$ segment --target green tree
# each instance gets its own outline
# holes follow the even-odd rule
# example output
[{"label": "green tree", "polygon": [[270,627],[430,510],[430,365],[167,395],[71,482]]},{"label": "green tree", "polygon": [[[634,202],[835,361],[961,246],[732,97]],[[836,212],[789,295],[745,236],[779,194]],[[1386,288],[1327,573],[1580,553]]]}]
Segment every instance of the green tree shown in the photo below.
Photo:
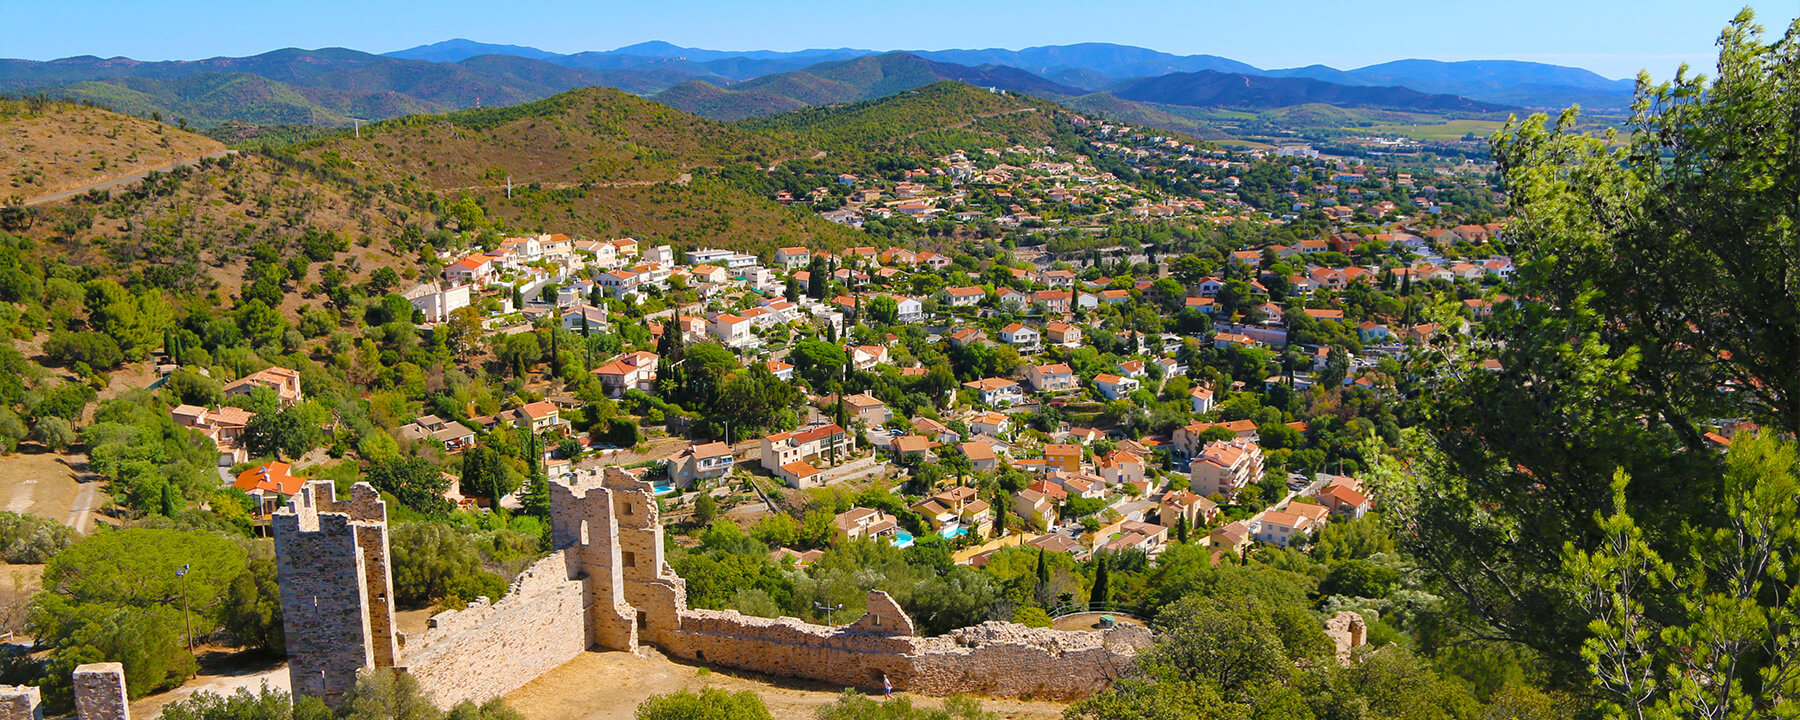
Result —
[{"label": "green tree", "polygon": [[455,528],[439,522],[409,522],[392,525],[390,543],[393,560],[393,578],[396,603],[419,608],[433,601],[455,606],[482,596],[498,601],[508,586],[503,578],[482,568],[481,557],[473,541]]},{"label": "green tree", "polygon": [[[1689,559],[1691,528],[1710,533],[1723,523],[1717,498],[1734,495],[1705,432],[1714,418],[1746,417],[1790,437],[1800,429],[1800,358],[1791,339],[1800,336],[1800,293],[1793,285],[1792,249],[1800,237],[1800,154],[1785,150],[1799,143],[1800,93],[1794,92],[1800,34],[1792,31],[1769,44],[1746,10],[1722,32],[1717,78],[1679,73],[1670,84],[1641,83],[1625,133],[1596,136],[1578,128],[1573,111],[1552,122],[1542,114],[1508,126],[1492,144],[1515,218],[1504,231],[1520,266],[1514,302],[1505,303],[1472,348],[1450,347],[1452,360],[1476,353],[1500,360],[1500,372],[1459,373],[1442,366],[1430,392],[1430,437],[1408,440],[1408,461],[1424,471],[1415,485],[1396,473],[1405,503],[1396,504],[1402,543],[1484,623],[1481,633],[1531,646],[1553,664],[1553,677],[1582,679],[1592,672],[1580,649],[1592,633],[1563,572],[1569,553],[1600,553],[1613,533],[1601,521],[1618,514],[1631,518],[1643,545],[1657,556],[1707,568]],[[1676,607],[1685,591],[1668,585],[1646,607]],[[1621,470],[1628,478],[1621,511],[1614,507],[1613,478]],[[1704,661],[1692,676],[1707,677],[1718,669]]]},{"label": "green tree", "polygon": [[[44,566],[44,589],[32,599],[27,625],[38,642],[52,648],[52,689],[59,696],[65,681],[58,674],[84,662],[113,661],[123,663],[129,691],[135,697],[182,681],[197,669],[193,657],[186,653],[183,637],[190,617],[196,636],[216,628],[220,603],[231,581],[244,569],[245,553],[237,544],[212,533],[154,529],[126,529],[94,536],[57,554]],[[184,616],[179,604],[184,595],[190,612]],[[185,578],[175,573],[186,566]]]},{"label": "green tree", "polygon": [[277,582],[276,562],[271,558],[257,558],[249,561],[245,567],[231,582],[221,605],[221,626],[242,645],[279,657],[285,655],[285,638],[280,594]]},{"label": "green tree", "polygon": [[382,492],[391,494],[403,504],[410,508],[426,514],[440,514],[449,512],[453,507],[444,495],[449,486],[449,480],[440,469],[428,461],[418,457],[409,457],[369,463],[365,471],[365,479]]}]

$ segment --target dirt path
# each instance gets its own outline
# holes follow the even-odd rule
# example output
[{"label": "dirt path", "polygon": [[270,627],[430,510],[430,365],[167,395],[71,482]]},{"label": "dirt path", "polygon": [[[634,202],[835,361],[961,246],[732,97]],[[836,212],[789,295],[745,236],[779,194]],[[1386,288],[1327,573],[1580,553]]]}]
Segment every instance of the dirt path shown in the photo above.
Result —
[{"label": "dirt path", "polygon": [[[583,186],[598,188],[615,188],[648,186],[669,183],[683,187],[692,181],[692,173],[682,172],[673,181],[657,180],[643,180],[592,183],[574,182],[550,183],[540,183],[539,188],[548,190],[565,189]],[[455,191],[496,190],[504,192],[506,188],[502,185],[480,185],[449,188],[443,190]]]},{"label": "dirt path", "polygon": [[[506,696],[507,701],[529,720],[632,720],[637,705],[652,695],[711,687],[732,692],[750,690],[762,697],[774,718],[809,718],[817,708],[833,701],[842,690],[825,684],[773,680],[759,675],[722,671],[709,671],[672,661],[648,649],[643,656],[621,652],[588,652]],[[985,709],[1010,720],[1050,720],[1061,717],[1065,705],[1054,702],[990,699],[981,701]],[[935,708],[939,702],[932,698],[915,698],[915,702]]]},{"label": "dirt path", "polygon": [[14,454],[0,457],[0,504],[0,509],[18,513],[26,513],[66,523],[80,532],[92,532],[95,512],[103,503],[97,482],[80,482],[87,473],[87,457],[80,454],[59,455],[36,443],[27,443]]},{"label": "dirt path", "polygon": [[237,153],[233,149],[179,161],[162,166],[85,185],[71,189],[27,199],[23,203],[28,206],[61,200],[87,193],[92,190],[102,190],[142,180],[151,172],[167,172],[180,167],[191,166],[206,158],[218,158]]}]

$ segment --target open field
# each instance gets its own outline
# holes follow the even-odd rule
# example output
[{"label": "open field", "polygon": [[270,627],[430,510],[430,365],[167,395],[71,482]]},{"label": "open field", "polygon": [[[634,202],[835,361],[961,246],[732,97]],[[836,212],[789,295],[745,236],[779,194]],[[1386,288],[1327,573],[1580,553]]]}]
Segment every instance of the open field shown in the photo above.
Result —
[{"label": "open field", "polygon": [[85,454],[59,455],[40,445],[29,443],[21,446],[18,452],[0,458],[0,509],[18,513],[26,513],[62,522],[83,533],[93,532],[97,509],[106,502],[99,481],[82,482],[88,477]]},{"label": "open field", "polygon": [[[774,718],[810,718],[816,708],[834,700],[841,690],[823,684],[770,679],[760,675],[730,671],[712,671],[671,661],[653,650],[643,649],[641,655],[622,652],[588,652],[506,696],[507,701],[529,720],[632,720],[637,705],[651,695],[711,687],[731,692],[750,690],[762,697]],[[1050,720],[1061,717],[1064,704],[1041,701],[983,699],[983,708],[1009,720]],[[933,698],[915,698],[915,702],[935,708],[937,701]]]}]

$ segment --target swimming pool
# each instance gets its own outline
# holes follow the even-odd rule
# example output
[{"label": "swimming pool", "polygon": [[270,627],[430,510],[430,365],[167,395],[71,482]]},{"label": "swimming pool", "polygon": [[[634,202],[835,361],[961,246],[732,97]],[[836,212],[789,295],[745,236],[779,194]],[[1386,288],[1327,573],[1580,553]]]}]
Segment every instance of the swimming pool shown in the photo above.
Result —
[{"label": "swimming pool", "polygon": [[962,536],[967,535],[969,531],[967,527],[959,526],[947,526],[939,530],[939,535],[945,539],[951,539]]},{"label": "swimming pool", "polygon": [[914,537],[905,529],[896,530],[895,536],[891,544],[895,547],[903,549],[910,546],[914,542]]},{"label": "swimming pool", "polygon": [[654,494],[658,496],[668,494],[674,490],[672,483],[665,481],[659,481],[652,484]]}]

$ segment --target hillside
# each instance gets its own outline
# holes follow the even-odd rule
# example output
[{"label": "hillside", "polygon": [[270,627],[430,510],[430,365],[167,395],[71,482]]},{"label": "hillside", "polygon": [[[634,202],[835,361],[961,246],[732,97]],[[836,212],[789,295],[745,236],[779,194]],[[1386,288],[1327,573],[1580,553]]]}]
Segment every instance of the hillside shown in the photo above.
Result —
[{"label": "hillside", "polygon": [[1178,73],[1128,81],[1106,88],[1111,94],[1127,100],[1198,107],[1232,107],[1269,108],[1321,103],[1346,107],[1375,107],[1423,111],[1487,113],[1505,111],[1508,107],[1445,94],[1430,95],[1402,87],[1350,86],[1306,78],[1279,78],[1207,71]]},{"label": "hillside", "polygon": [[798,146],[825,151],[833,158],[854,158],[878,153],[919,151],[934,155],[960,148],[1049,142],[1055,132],[1054,117],[1063,110],[1052,103],[1012,93],[996,93],[948,80],[880,99],[845,105],[814,107],[774,116],[741,121],[739,126],[786,140]]},{"label": "hillside", "polygon": [[[242,283],[251,249],[265,244],[287,260],[305,255],[338,268],[344,282],[360,282],[382,267],[394,268],[402,281],[438,271],[420,260],[418,242],[442,228],[507,232],[552,231],[599,238],[628,236],[688,246],[725,243],[750,250],[797,244],[828,248],[852,245],[857,233],[721,179],[710,168],[732,165],[765,165],[792,156],[791,142],[691,116],[615,90],[589,87],[520,106],[397,119],[363,126],[360,140],[346,133],[273,151],[253,150],[115,190],[102,200],[84,197],[47,204],[1,218],[6,230],[33,238],[52,257],[102,273],[141,277],[190,298]],[[325,297],[295,292],[283,308],[291,313]],[[58,127],[87,125],[80,114],[66,113],[52,119]],[[135,120],[98,110],[83,109],[122,122]],[[505,196],[507,176],[515,183],[511,199]],[[300,287],[324,278],[310,273]],[[136,147],[154,147],[147,135]]]},{"label": "hillside", "polygon": [[1081,89],[1055,83],[1012,67],[994,66],[972,67],[931,61],[903,52],[822,63],[800,71],[769,75],[724,87],[702,82],[690,82],[655,95],[655,100],[705,117],[729,121],[816,105],[840,104],[875,99],[946,80],[1053,98],[1084,94]]},{"label": "hillside", "polygon": [[67,103],[0,100],[0,167],[5,169],[0,198],[31,199],[224,151],[224,147],[214,140],[149,120]]}]

